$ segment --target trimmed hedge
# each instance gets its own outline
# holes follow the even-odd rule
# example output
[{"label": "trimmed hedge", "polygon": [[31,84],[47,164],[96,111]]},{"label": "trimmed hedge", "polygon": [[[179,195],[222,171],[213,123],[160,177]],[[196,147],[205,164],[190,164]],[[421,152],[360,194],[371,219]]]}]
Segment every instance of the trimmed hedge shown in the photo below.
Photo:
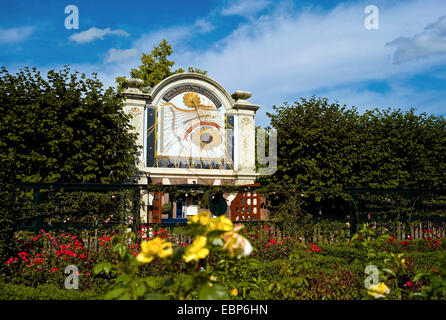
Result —
[{"label": "trimmed hedge", "polygon": [[35,288],[22,285],[11,284],[7,283],[0,283],[0,300],[84,300],[93,299],[99,294],[93,291],[69,290],[65,289],[61,289],[56,286],[52,285],[40,285]]}]

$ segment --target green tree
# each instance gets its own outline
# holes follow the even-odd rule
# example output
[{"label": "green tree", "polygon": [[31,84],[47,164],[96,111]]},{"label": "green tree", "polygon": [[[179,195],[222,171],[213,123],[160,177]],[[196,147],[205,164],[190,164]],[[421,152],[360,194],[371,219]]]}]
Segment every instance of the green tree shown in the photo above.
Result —
[{"label": "green tree", "polygon": [[11,153],[9,153],[5,150],[4,146],[0,146],[1,153],[0,154],[0,264],[0,272],[5,271],[5,262],[11,255],[15,248],[13,235],[15,223],[15,197],[14,160]]},{"label": "green tree", "polygon": [[275,113],[269,113],[271,127],[278,131],[278,162],[277,172],[273,175],[259,178],[260,182],[271,192],[276,192],[275,200],[276,204],[287,200],[281,196],[291,192],[305,192],[305,201],[301,207],[314,214],[340,211],[346,212],[347,204],[345,200],[347,195],[343,192],[343,188],[444,188],[446,184],[446,122],[444,117],[422,114],[417,116],[414,109],[406,111],[388,109],[384,111],[372,110],[360,115],[355,108],[348,108],[337,103],[329,103],[327,99],[313,97],[309,99],[304,99],[291,105],[287,103],[279,107],[273,106]]},{"label": "green tree", "polygon": [[389,109],[382,111],[375,109],[364,113],[359,120],[362,136],[360,148],[360,155],[355,170],[358,185],[376,188],[444,188],[446,184],[446,118],[423,113],[419,115],[415,115],[415,109],[411,109],[405,112]]},{"label": "green tree", "polygon": [[14,156],[15,179],[24,182],[100,182],[104,183],[125,181],[135,174],[136,135],[129,132],[129,117],[123,111],[122,95],[112,88],[105,89],[94,73],[90,80],[83,74],[79,76],[79,72],[71,72],[66,65],[60,72],[49,71],[45,80],[37,70],[26,68],[15,75],[11,74],[3,67],[0,73],[0,112],[2,116],[0,122],[0,145],[4,152]]},{"label": "green tree", "polygon": [[[171,46],[164,38],[152,51],[150,54],[143,53],[141,59],[141,65],[136,69],[131,69],[130,74],[131,77],[140,79],[144,81],[143,90],[147,90],[153,87],[164,79],[176,73],[182,73],[185,71],[180,68],[172,71],[172,68],[175,63],[167,58],[174,52]],[[207,71],[192,67],[188,67],[188,72],[194,72],[206,75]],[[119,84],[118,88],[121,90],[123,87],[123,82],[126,77],[117,77],[116,80]]]}]

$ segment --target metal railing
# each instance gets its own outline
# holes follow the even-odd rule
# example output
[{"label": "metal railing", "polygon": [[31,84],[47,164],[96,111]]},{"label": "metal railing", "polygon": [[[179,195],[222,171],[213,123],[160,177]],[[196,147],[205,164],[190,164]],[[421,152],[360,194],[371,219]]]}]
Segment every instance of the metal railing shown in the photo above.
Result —
[{"label": "metal railing", "polygon": [[[141,209],[150,211],[149,205],[141,200],[144,194],[162,186],[156,186],[137,184],[73,184],[69,183],[43,184],[24,183],[17,185],[18,195],[16,204],[17,220],[16,229],[37,232],[41,229],[50,230],[84,230],[111,229],[120,224],[126,224],[134,230],[139,229],[142,224],[140,215]],[[410,237],[421,238],[425,236],[425,230],[434,230],[442,235],[446,235],[446,190],[408,189],[344,189],[345,194],[350,195],[344,210],[337,218],[315,218],[316,231],[315,238],[334,239],[341,233],[343,237],[351,236],[364,223],[374,227],[379,235],[392,233],[400,240]],[[196,185],[165,186],[167,193],[173,190],[186,192],[207,190],[208,186]],[[186,224],[186,219],[163,219],[160,226],[167,226]],[[335,224],[339,230],[333,230]],[[326,227],[331,223],[332,227]]]}]

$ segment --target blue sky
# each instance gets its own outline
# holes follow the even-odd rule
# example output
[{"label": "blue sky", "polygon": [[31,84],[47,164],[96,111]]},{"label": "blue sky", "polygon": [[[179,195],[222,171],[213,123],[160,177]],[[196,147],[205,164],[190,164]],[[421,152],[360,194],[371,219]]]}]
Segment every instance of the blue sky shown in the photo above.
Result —
[{"label": "blue sky", "polygon": [[[231,93],[236,90],[247,90],[254,93],[250,101],[261,106],[257,118],[257,124],[266,125],[269,120],[265,113],[272,110],[272,105],[280,105],[285,101],[294,102],[302,97],[319,96],[351,106],[356,106],[360,111],[373,108],[416,108],[418,112],[446,115],[446,0],[362,1],[286,1],[252,0],[134,1],[127,3],[123,1],[39,1],[24,0],[0,3],[0,64],[13,73],[25,66],[36,67],[43,72],[70,64],[73,69],[90,74],[95,71],[106,86],[115,85],[115,76],[128,76],[130,69],[138,66],[142,52],[147,53],[164,38],[170,42],[174,50],[172,57],[178,67],[194,66],[208,71],[208,75],[219,82]],[[64,25],[66,5],[75,5],[79,10],[79,29],[67,30]],[[363,22],[368,15],[363,11],[371,3],[379,9],[379,29],[368,30]]]}]

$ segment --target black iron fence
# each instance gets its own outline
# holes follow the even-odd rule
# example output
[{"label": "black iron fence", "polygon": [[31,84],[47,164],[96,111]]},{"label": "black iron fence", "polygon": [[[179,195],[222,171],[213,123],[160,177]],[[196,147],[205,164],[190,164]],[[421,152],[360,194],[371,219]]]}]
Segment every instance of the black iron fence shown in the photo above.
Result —
[{"label": "black iron fence", "polygon": [[[143,224],[141,220],[141,211],[149,217],[151,209],[144,196],[151,191],[150,186],[135,184],[32,184],[18,184],[18,195],[15,208],[17,219],[16,229],[37,232],[42,229],[47,230],[86,230],[97,234],[99,230],[112,230],[118,225],[127,225],[133,230],[139,230]],[[348,189],[343,191],[349,196],[344,210],[338,218],[315,218],[311,234],[305,237],[313,241],[326,242],[340,241],[349,237],[357,231],[359,226],[365,223],[375,229],[378,234],[391,234],[401,241],[409,237],[422,238],[432,231],[441,236],[446,236],[446,190],[368,189]],[[184,224],[185,220],[172,219],[160,224],[152,224],[156,229],[163,228],[171,231],[178,226]],[[262,225],[271,224],[267,221],[257,223]],[[195,189],[206,188],[195,185]],[[188,190],[193,190],[194,186],[190,186]]]}]

